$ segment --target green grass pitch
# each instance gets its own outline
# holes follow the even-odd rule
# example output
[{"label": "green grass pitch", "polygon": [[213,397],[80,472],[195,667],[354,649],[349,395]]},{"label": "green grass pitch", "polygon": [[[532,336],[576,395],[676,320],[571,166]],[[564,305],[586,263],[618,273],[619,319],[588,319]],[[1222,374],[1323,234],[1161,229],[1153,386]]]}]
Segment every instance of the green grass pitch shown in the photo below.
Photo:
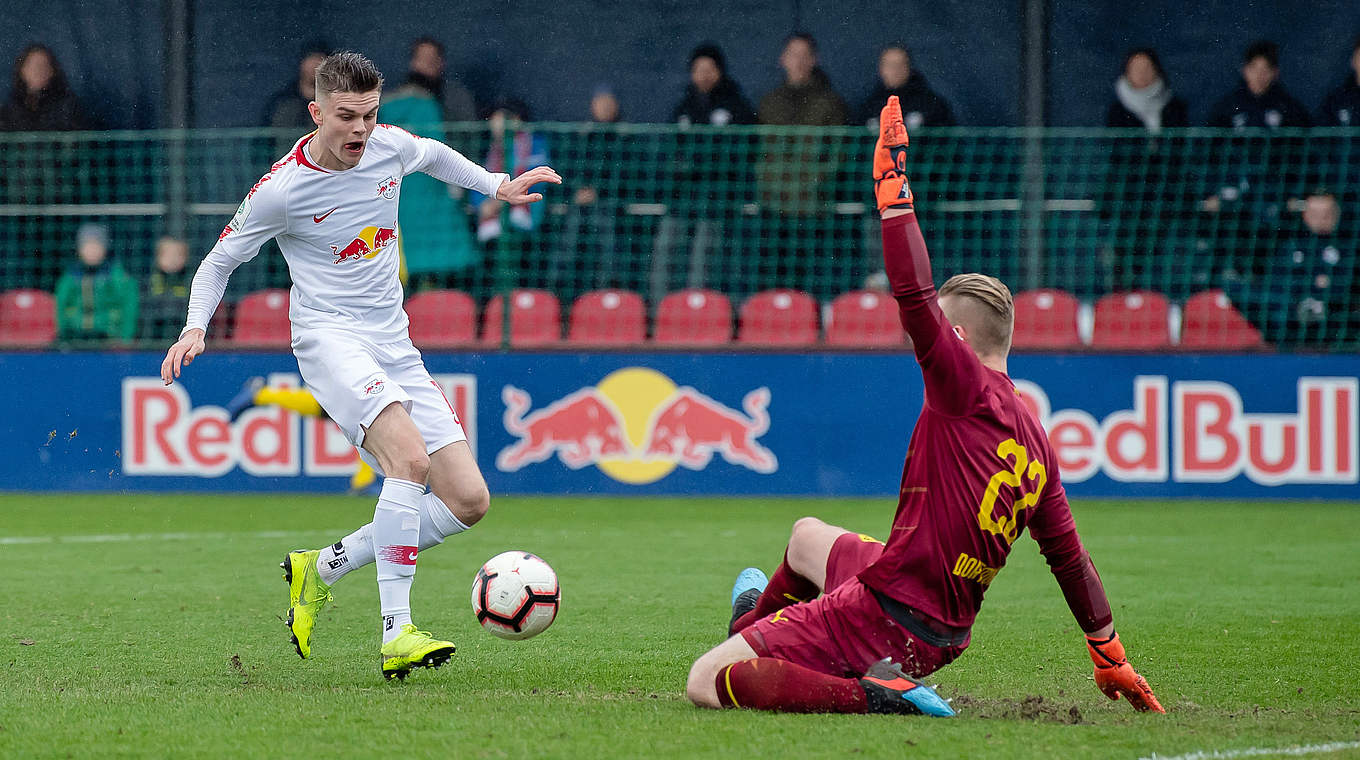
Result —
[{"label": "green grass pitch", "polygon": [[[792,520],[809,513],[863,532],[885,534],[894,505],[888,500],[499,498],[478,528],[422,555],[412,600],[417,623],[460,644],[451,664],[389,684],[379,676],[377,599],[371,567],[352,574],[336,587],[337,604],[323,614],[309,662],[296,658],[280,619],[287,600],[277,563],[288,548],[322,545],[370,518],[372,500],[343,496],[67,495],[0,494],[0,650],[0,757],[166,756],[308,758],[315,756],[406,758],[672,757],[1119,758],[1360,740],[1360,664],[1356,616],[1360,609],[1360,504],[1079,501],[1073,506],[1084,538],[1103,575],[1129,655],[1171,713],[1152,717],[1108,701],[1095,689],[1083,642],[1032,540],[1023,538],[988,594],[968,653],[930,679],[962,709],[958,720],[876,716],[802,716],[695,710],[682,697],[691,660],[722,638],[730,579],[744,564],[776,565]],[[528,642],[505,642],[481,632],[469,608],[469,585],[480,562],[505,549],[534,550],[556,567],[564,589],[562,613],[550,631]],[[1359,756],[1353,747],[1325,757]]]}]

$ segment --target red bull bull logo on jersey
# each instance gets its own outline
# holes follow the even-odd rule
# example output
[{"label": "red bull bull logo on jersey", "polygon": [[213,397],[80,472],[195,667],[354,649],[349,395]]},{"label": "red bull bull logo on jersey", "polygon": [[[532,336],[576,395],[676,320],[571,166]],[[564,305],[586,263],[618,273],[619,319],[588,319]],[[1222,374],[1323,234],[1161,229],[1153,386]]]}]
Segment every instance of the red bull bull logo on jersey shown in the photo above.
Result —
[{"label": "red bull bull logo on jersey", "polygon": [[395,228],[369,226],[362,229],[359,235],[343,247],[333,245],[329,246],[336,258],[334,263],[339,264],[349,259],[371,259],[396,240],[397,234]]},{"label": "red bull bull logo on jersey", "polygon": [[519,439],[498,454],[496,464],[501,471],[510,472],[557,457],[561,463],[574,470],[593,464],[612,479],[631,484],[648,484],[666,477],[678,466],[693,470],[704,470],[716,454],[728,463],[766,474],[775,472],[779,464],[774,453],[757,441],[769,428],[770,389],[762,387],[746,393],[739,412],[690,387],[677,387],[669,377],[649,368],[631,367],[612,372],[593,387],[582,388],[533,412],[529,393],[508,384],[503,390],[505,428]]}]

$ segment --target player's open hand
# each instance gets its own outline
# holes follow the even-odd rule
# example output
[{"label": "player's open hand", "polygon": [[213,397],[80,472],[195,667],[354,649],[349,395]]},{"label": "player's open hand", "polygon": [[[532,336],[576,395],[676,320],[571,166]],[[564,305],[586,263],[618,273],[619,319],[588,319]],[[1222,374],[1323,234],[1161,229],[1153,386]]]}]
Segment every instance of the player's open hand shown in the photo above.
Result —
[{"label": "player's open hand", "polygon": [[1117,700],[1122,694],[1136,711],[1166,712],[1158,701],[1145,678],[1137,673],[1128,662],[1124,649],[1116,634],[1112,634],[1109,639],[1097,639],[1087,638],[1088,649],[1095,666],[1094,675],[1097,687],[1112,700]]},{"label": "player's open hand", "polygon": [[552,169],[546,166],[541,166],[529,170],[512,179],[508,179],[502,182],[496,193],[496,199],[515,205],[521,205],[541,201],[544,196],[540,193],[532,193],[528,192],[531,187],[543,182],[562,184],[562,178]]},{"label": "player's open hand", "polygon": [[205,350],[204,333],[202,329],[195,328],[185,332],[182,336],[168,351],[161,368],[161,377],[166,386],[173,383],[174,379],[180,376],[181,368],[188,365]]}]

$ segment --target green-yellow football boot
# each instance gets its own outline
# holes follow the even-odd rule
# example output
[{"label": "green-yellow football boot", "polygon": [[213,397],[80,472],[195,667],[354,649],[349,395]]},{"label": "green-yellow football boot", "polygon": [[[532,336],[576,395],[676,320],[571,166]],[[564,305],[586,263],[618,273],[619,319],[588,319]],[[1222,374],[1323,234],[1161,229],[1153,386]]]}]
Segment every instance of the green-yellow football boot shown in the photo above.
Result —
[{"label": "green-yellow football boot", "polygon": [[311,656],[311,638],[318,614],[333,598],[329,586],[322,581],[316,566],[319,550],[303,551],[289,552],[280,566],[284,571],[284,579],[290,586],[290,604],[286,620],[293,643],[299,656],[305,659]]},{"label": "green-yellow football boot", "polygon": [[452,642],[436,640],[428,632],[418,631],[414,625],[408,623],[401,626],[401,634],[381,647],[382,670],[384,677],[389,680],[393,678],[404,679],[414,667],[436,668],[447,662],[457,649]]}]

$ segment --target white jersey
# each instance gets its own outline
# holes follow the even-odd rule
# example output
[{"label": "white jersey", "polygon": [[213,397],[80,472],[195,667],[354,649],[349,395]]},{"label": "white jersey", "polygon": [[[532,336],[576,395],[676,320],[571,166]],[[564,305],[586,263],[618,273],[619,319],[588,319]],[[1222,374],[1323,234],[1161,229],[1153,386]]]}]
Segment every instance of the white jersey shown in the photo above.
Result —
[{"label": "white jersey", "polygon": [[309,329],[334,328],[356,332],[378,342],[406,339],[408,322],[404,309],[397,241],[400,188],[404,176],[420,170],[441,180],[493,196],[506,175],[490,173],[442,143],[414,135],[398,127],[379,124],[372,132],[358,166],[338,173],[321,168],[309,158],[305,147],[314,135],[306,135],[254,185],[195,274],[185,329],[204,329],[220,301],[231,270],[255,257],[266,240],[274,237],[287,262],[292,283],[289,313],[294,337]]}]

